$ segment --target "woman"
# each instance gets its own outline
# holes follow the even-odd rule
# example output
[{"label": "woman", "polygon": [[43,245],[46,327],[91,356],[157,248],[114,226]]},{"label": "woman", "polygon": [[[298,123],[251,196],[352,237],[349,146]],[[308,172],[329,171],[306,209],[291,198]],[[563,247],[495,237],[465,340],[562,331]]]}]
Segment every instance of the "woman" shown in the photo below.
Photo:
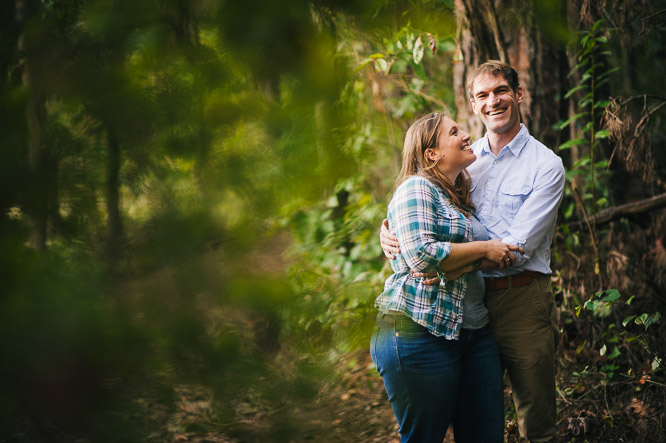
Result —
[{"label": "woman", "polygon": [[[483,301],[485,290],[480,268],[505,267],[505,260],[514,261],[513,251],[521,251],[519,247],[502,243],[498,240],[487,241],[487,232],[471,213],[474,209],[469,197],[470,180],[466,169],[476,158],[469,145],[470,137],[450,118],[440,113],[432,113],[418,120],[408,130],[404,143],[402,166],[388,210],[389,228],[398,238],[402,250],[391,263],[394,273],[386,280],[384,292],[375,300],[379,312],[371,342],[372,359],[382,378],[400,428],[401,440],[405,442],[442,442],[449,424],[453,423],[456,442],[502,441],[504,424],[502,374],[496,345],[487,324],[489,319]],[[422,278],[415,278],[409,271],[420,273],[439,272],[440,285],[425,285]]]}]

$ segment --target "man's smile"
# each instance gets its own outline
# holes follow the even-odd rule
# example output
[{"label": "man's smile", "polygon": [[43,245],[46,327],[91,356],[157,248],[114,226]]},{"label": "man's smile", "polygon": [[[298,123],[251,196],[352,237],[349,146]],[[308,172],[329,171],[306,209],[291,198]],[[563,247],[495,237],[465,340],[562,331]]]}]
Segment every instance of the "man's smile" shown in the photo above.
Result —
[{"label": "man's smile", "polygon": [[501,114],[505,112],[506,110],[506,108],[501,108],[503,109],[498,109],[487,112],[487,115],[492,116]]}]

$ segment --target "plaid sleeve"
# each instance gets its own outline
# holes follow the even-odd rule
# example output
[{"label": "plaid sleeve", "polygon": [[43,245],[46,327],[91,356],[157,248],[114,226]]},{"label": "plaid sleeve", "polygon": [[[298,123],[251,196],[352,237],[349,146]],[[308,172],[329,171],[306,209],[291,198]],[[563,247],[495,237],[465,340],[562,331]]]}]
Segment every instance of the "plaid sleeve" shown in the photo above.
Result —
[{"label": "plaid sleeve", "polygon": [[398,238],[400,245],[401,252],[409,268],[416,272],[421,272],[429,268],[438,267],[440,262],[449,256],[451,249],[451,243],[438,241],[436,236],[437,228],[436,222],[438,217],[436,203],[439,197],[439,191],[427,180],[421,177],[413,177],[402,183],[395,193],[389,209],[389,228]]}]

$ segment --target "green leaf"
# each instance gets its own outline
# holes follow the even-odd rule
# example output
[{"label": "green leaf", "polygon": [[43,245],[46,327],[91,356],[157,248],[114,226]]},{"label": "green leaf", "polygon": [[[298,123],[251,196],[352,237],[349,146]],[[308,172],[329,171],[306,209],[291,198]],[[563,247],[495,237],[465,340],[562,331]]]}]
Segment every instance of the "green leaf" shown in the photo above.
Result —
[{"label": "green leaf", "polygon": [[586,112],[583,112],[576,114],[565,121],[559,125],[559,129],[561,130],[565,128],[578,119],[589,114]]},{"label": "green leaf", "polygon": [[583,108],[587,107],[591,102],[592,104],[592,98],[583,98],[578,102],[578,106],[579,108]]},{"label": "green leaf", "polygon": [[596,311],[600,303],[600,301],[598,300],[589,300],[585,302],[584,307],[589,310],[592,311]]},{"label": "green leaf", "polygon": [[609,289],[605,291],[605,295],[606,294],[603,298],[604,301],[612,303],[619,299],[621,296],[618,290],[614,289]]},{"label": "green leaf", "polygon": [[600,80],[605,78],[622,69],[620,68],[622,67],[614,67],[597,76],[597,79]]},{"label": "green leaf", "polygon": [[585,345],[586,345],[587,341],[586,339],[577,349],[576,354],[580,354]]},{"label": "green leaf", "polygon": [[416,41],[412,52],[412,55],[414,63],[419,64],[420,64],[424,54],[424,46],[422,40],[423,39],[419,36]]},{"label": "green leaf", "polygon": [[604,356],[607,350],[607,348],[605,344],[604,344],[600,350],[600,355],[603,356]]},{"label": "green leaf", "polygon": [[377,59],[375,62],[375,69],[380,72],[383,72],[388,73],[388,64],[385,59]]},{"label": "green leaf", "polygon": [[615,346],[612,352],[608,357],[609,359],[613,359],[621,355],[621,353],[617,346]]},{"label": "green leaf", "polygon": [[562,144],[558,147],[559,150],[563,150],[571,148],[573,146],[584,144],[588,141],[587,140],[582,138],[577,138],[568,141]]},{"label": "green leaf", "polygon": [[627,317],[622,321],[622,325],[625,327],[626,327],[628,323],[632,321],[638,315],[631,315]]},{"label": "green leaf", "polygon": [[592,32],[596,31],[599,27],[605,20],[603,19],[599,19],[594,23],[592,28]]},{"label": "green leaf", "polygon": [[589,60],[585,59],[579,63],[568,73],[567,78],[569,78],[579,70],[589,64]]},{"label": "green leaf", "polygon": [[632,295],[625,303],[628,305],[630,305],[633,300],[635,297],[635,295]]},{"label": "green leaf", "polygon": [[381,53],[376,53],[369,56],[367,57],[370,59],[384,59],[385,57],[385,55]]},{"label": "green leaf", "polygon": [[427,77],[424,68],[421,64],[419,64],[412,62],[411,65],[418,77],[427,82]]},{"label": "green leaf", "polygon": [[564,97],[566,99],[568,99],[571,95],[577,91],[584,89],[586,89],[589,87],[585,84],[581,84],[577,86],[576,86],[568,91]]}]

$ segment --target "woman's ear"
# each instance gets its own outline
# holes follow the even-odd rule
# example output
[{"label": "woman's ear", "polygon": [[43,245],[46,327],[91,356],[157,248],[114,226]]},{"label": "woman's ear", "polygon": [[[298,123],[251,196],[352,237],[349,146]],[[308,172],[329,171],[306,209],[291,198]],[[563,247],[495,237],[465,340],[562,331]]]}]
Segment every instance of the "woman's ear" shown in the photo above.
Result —
[{"label": "woman's ear", "polygon": [[427,148],[425,152],[425,157],[431,161],[434,161],[432,162],[439,160],[440,157],[434,149],[430,148]]}]

